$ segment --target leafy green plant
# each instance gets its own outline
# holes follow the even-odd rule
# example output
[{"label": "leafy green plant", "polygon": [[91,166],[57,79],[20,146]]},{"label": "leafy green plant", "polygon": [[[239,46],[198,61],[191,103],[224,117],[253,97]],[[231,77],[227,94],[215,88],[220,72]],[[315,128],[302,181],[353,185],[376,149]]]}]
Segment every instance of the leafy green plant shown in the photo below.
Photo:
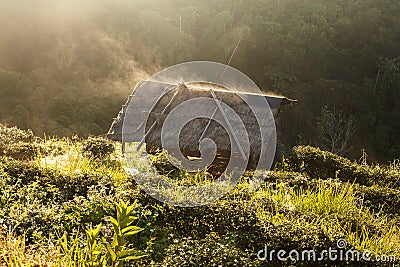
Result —
[{"label": "leafy green plant", "polygon": [[60,266],[73,267],[81,267],[85,266],[86,261],[85,260],[85,253],[81,245],[79,233],[76,233],[73,237],[69,237],[65,232],[58,240],[58,255],[61,255],[58,259],[58,263]]},{"label": "leafy green plant", "polygon": [[139,227],[131,224],[138,218],[132,215],[137,205],[136,201],[133,205],[129,205],[129,202],[125,202],[121,200],[118,204],[115,205],[117,212],[117,218],[110,217],[110,221],[113,227],[114,231],[113,240],[110,245],[103,236],[102,241],[108,252],[111,260],[112,266],[123,266],[123,263],[131,260],[135,260],[140,258],[144,256],[139,253],[136,249],[132,248],[128,248],[128,242],[127,238],[138,233],[143,230]]},{"label": "leafy green plant", "polygon": [[94,228],[90,226],[86,231],[86,243],[82,244],[79,232],[70,240],[65,232],[59,239],[59,252],[64,256],[59,258],[60,264],[73,267],[78,266],[88,266],[93,267],[108,266],[119,267],[130,261],[139,259],[145,256],[144,254],[134,248],[131,248],[128,238],[143,230],[139,227],[131,224],[137,219],[133,214],[137,206],[136,202],[131,205],[127,202],[121,201],[115,204],[117,214],[116,218],[111,217],[109,218],[114,231],[112,243],[105,237],[101,235],[102,224],[98,225]]},{"label": "leafy green plant", "polygon": [[87,242],[87,262],[90,267],[101,266],[105,266],[106,262],[106,257],[103,252],[104,245],[100,242],[99,243],[98,239],[102,225],[103,224],[99,224],[96,228],[93,229],[92,227],[86,230]]}]

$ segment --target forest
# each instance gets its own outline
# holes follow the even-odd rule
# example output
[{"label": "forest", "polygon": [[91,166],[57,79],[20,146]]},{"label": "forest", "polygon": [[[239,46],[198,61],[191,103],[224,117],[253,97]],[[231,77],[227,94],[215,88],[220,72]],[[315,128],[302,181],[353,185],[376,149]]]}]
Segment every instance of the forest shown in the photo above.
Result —
[{"label": "forest", "polygon": [[280,137],[287,149],[297,144],[318,146],[335,153],[357,159],[361,156],[363,149],[369,156],[368,161],[386,163],[400,156],[400,69],[400,2],[393,0],[221,0],[217,1],[169,0],[121,0],[78,1],[26,0],[22,1],[0,1],[0,121],[24,129],[32,129],[36,136],[86,136],[105,134],[113,119],[138,81],[148,78],[161,69],[179,63],[196,60],[208,60],[227,64],[236,46],[238,46],[230,64],[252,78],[264,92],[288,96],[299,103],[283,110]]}]

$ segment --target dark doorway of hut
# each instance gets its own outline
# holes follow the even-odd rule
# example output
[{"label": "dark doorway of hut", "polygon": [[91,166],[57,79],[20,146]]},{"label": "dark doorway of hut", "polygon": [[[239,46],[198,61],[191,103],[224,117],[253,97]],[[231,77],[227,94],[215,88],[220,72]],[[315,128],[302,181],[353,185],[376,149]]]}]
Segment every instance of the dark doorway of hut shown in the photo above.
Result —
[{"label": "dark doorway of hut", "polygon": [[[221,176],[227,168],[231,155],[230,156],[231,145],[227,144],[227,150],[218,149],[214,150],[209,150],[207,154],[212,154],[216,156],[210,165],[203,169],[198,169],[197,171],[206,172],[208,177],[212,180]],[[185,138],[189,138],[193,140],[200,140],[196,143],[199,144],[202,139],[201,136],[207,136],[207,132],[215,128],[214,124],[218,124],[215,121],[203,118],[198,118],[187,124],[181,131],[185,133],[191,132],[184,137],[181,132],[180,139],[181,142],[185,142]],[[174,175],[181,170],[175,167],[164,159],[164,163],[160,157],[156,157],[158,162],[153,162],[156,169],[164,174]],[[192,162],[202,162],[202,156],[200,151],[191,147],[187,147],[181,146],[180,150],[187,159]],[[151,155],[163,155],[167,154],[174,159],[174,154],[167,151],[163,151],[159,146],[154,144],[150,140],[146,140],[146,152]],[[209,124],[212,126],[207,129],[206,127],[203,132],[201,131],[194,131],[192,127],[199,125],[207,125]],[[222,139],[229,140],[229,136],[225,129],[220,129],[218,134]],[[226,144],[220,144],[219,140],[214,140],[217,148]],[[233,156],[237,158],[242,156],[236,152]]]}]

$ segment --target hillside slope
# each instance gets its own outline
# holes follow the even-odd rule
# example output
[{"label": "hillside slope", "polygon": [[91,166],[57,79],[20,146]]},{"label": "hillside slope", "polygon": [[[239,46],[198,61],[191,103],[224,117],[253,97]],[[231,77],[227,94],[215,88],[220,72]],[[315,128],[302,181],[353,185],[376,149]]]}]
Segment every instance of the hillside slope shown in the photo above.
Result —
[{"label": "hillside slope", "polygon": [[[346,239],[348,249],[368,250],[374,255],[385,255],[400,258],[400,231],[399,227],[400,199],[400,167],[398,163],[390,166],[369,166],[365,162],[358,163],[312,147],[294,147],[290,156],[281,160],[271,172],[265,173],[266,179],[264,184],[254,192],[249,188],[248,177],[244,177],[235,190],[212,205],[192,208],[179,208],[166,205],[151,198],[138,188],[133,177],[126,175],[118,144],[96,137],[85,139],[38,139],[29,132],[0,125],[0,266],[87,266],[90,252],[90,238],[85,230],[103,223],[98,238],[104,237],[103,242],[111,242],[115,230],[110,223],[110,216],[116,218],[115,203],[121,200],[134,203],[135,225],[143,230],[126,239],[126,247],[136,249],[147,256],[129,262],[136,266],[289,266],[291,262],[263,261],[257,258],[257,253],[265,248],[303,251],[311,249],[321,251],[330,247],[336,248],[338,239]],[[360,266],[360,262],[330,261],[326,256],[319,266]],[[174,179],[194,179],[190,174],[174,173]],[[384,266],[390,263],[364,262],[367,266]],[[315,266],[315,262],[303,261],[300,266]],[[106,256],[108,252],[104,247],[99,253]],[[142,172],[137,175],[149,175]]]}]

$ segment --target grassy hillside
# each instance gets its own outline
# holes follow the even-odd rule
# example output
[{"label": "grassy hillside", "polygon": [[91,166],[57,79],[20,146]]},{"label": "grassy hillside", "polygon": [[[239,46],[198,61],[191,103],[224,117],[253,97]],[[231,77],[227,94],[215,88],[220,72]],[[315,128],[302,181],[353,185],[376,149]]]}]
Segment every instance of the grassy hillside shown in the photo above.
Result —
[{"label": "grassy hillside", "polygon": [[[101,262],[116,266],[130,265],[137,266],[291,266],[290,262],[269,262],[257,260],[257,253],[267,245],[271,249],[299,250],[312,249],[320,251],[335,246],[338,239],[343,238],[349,243],[346,249],[370,250],[373,255],[393,255],[400,259],[400,231],[399,227],[400,201],[400,166],[397,161],[389,166],[370,166],[365,163],[365,158],[355,162],[312,147],[295,147],[290,154],[277,163],[274,170],[264,174],[267,180],[256,191],[252,191],[248,183],[249,177],[244,177],[233,191],[212,205],[192,208],[176,208],[156,201],[140,190],[132,177],[126,174],[119,145],[100,138],[78,139],[37,139],[31,132],[0,126],[0,266],[102,266]],[[362,263],[332,262],[326,259],[318,265],[325,266],[358,265]],[[173,178],[194,180],[191,174],[175,173]],[[315,266],[315,262],[301,262],[299,266]],[[364,264],[372,266],[386,264],[377,262]]]}]

